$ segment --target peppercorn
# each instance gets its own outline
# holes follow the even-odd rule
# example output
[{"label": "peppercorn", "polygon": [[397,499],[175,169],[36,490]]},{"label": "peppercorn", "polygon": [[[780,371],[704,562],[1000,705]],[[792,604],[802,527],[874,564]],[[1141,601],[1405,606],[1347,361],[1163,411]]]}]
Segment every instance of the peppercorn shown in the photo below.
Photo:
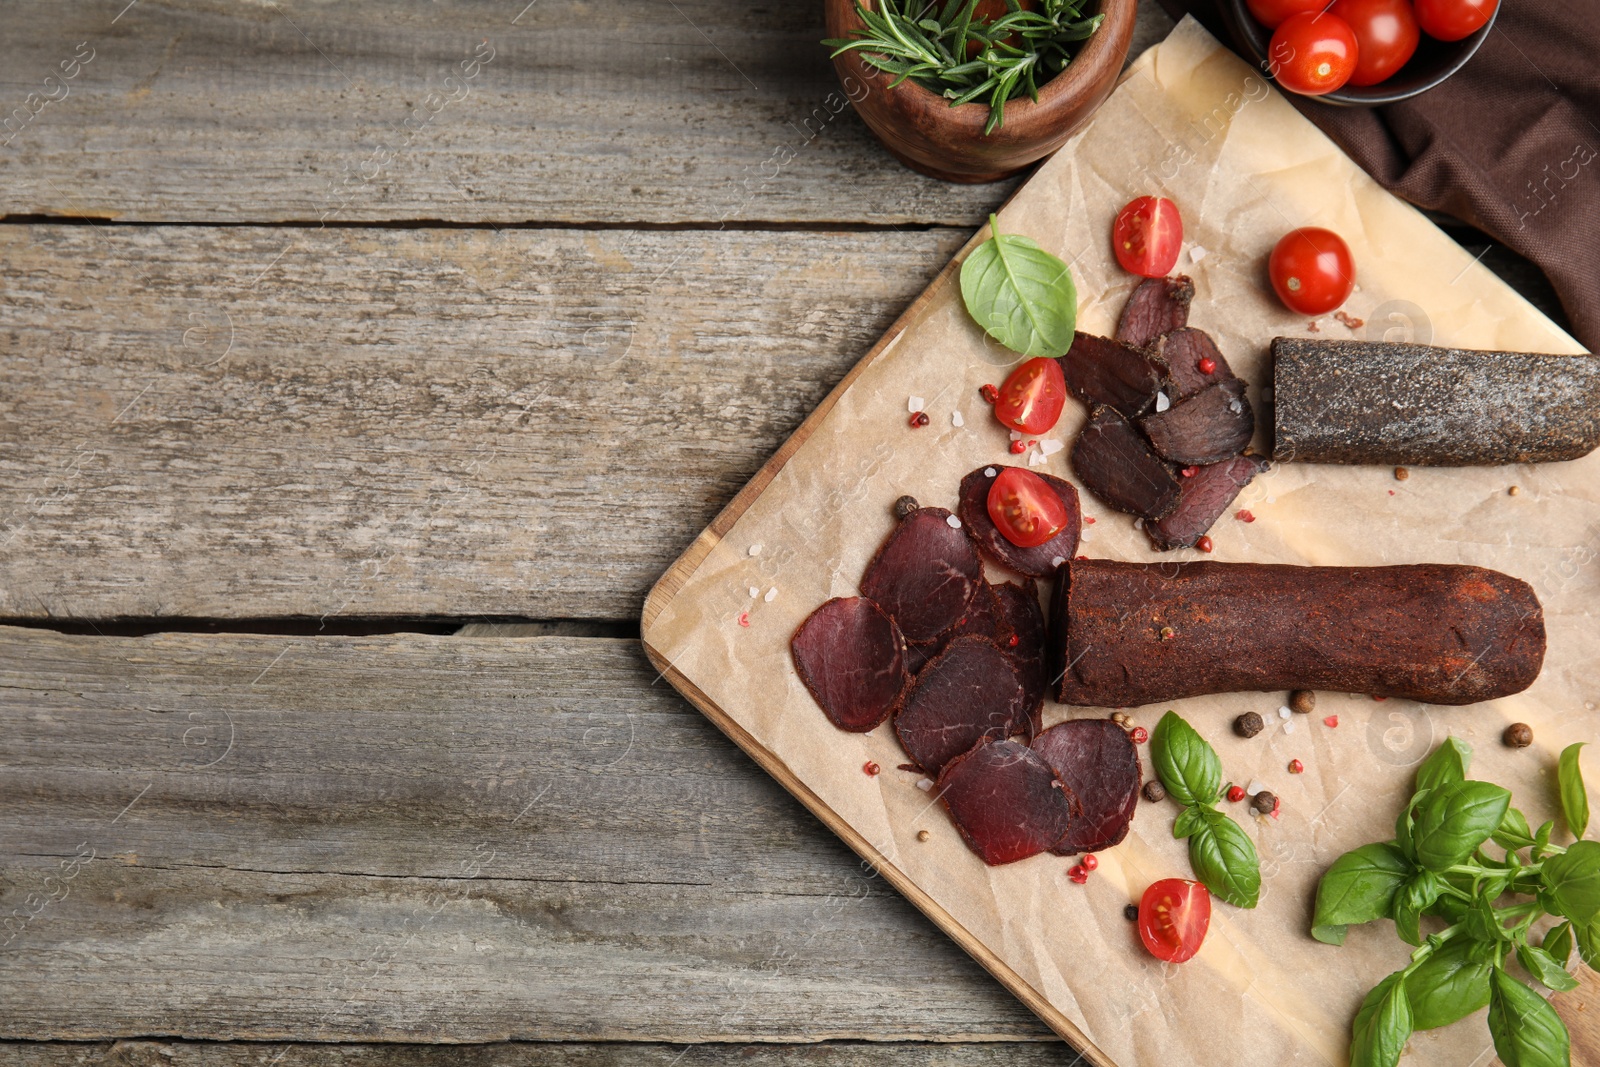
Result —
[{"label": "peppercorn", "polygon": [[1208,536],[1201,536],[1196,542],[1195,547],[1198,551],[1209,553],[1213,551],[1214,547],[1212,539]]},{"label": "peppercorn", "polygon": [[1315,710],[1316,702],[1316,696],[1313,691],[1305,690],[1299,690],[1291,692],[1289,705],[1294,713],[1303,714],[1310,714]]},{"label": "peppercorn", "polygon": [[1126,713],[1120,712],[1114,712],[1111,717],[1115,723],[1126,728],[1131,725],[1131,719]]},{"label": "peppercorn", "polygon": [[929,831],[925,829],[917,831],[916,837],[919,842],[925,842],[929,840],[931,836]]},{"label": "peppercorn", "polygon": [[1261,733],[1264,728],[1263,718],[1257,712],[1246,712],[1236,718],[1233,725],[1234,731],[1240,738],[1251,738]]},{"label": "peppercorn", "polygon": [[1093,853],[1084,855],[1081,861],[1081,865],[1085,871],[1092,872],[1098,868],[1098,859]]},{"label": "peppercorn", "polygon": [[1160,802],[1166,798],[1166,792],[1159,780],[1153,779],[1145,783],[1142,792],[1145,799],[1150,802]]},{"label": "peppercorn", "polygon": [[1125,918],[1129,921],[1137,921],[1139,917],[1139,906],[1134,903],[1130,903],[1125,906],[1123,911]]},{"label": "peppercorn", "polygon": [[919,411],[911,414],[908,420],[909,425],[913,428],[919,428],[928,425],[930,421],[929,415],[924,411]]},{"label": "peppercorn", "polygon": [[991,405],[996,403],[998,399],[998,389],[992,384],[985,384],[979,388],[980,394],[985,401]]},{"label": "peppercorn", "polygon": [[1135,745],[1145,744],[1149,738],[1149,732],[1143,727],[1134,727],[1128,735]]},{"label": "peppercorn", "polygon": [[1512,496],[1516,496],[1520,494],[1520,487],[1516,485],[1511,485],[1508,490],[1508,495]]},{"label": "peppercorn", "polygon": [[899,519],[905,519],[920,508],[916,499],[909,495],[903,495],[894,502],[894,514]]},{"label": "peppercorn", "polygon": [[1021,439],[1011,442],[1009,450],[1012,454],[1019,455],[1023,454],[1027,450],[1027,446]]},{"label": "peppercorn", "polygon": [[1246,790],[1242,787],[1234,784],[1227,789],[1226,794],[1228,801],[1236,803],[1244,799],[1246,795]]},{"label": "peppercorn", "polygon": [[1269,815],[1275,810],[1277,803],[1277,797],[1269,791],[1264,790],[1254,795],[1251,802],[1253,810],[1264,815]]},{"label": "peppercorn", "polygon": [[1408,479],[1410,474],[1408,468],[1401,466],[1397,466],[1394,470],[1394,478],[1398,481],[1403,481]]},{"label": "peppercorn", "polygon": [[1524,723],[1513,723],[1506,728],[1503,735],[1503,741],[1506,746],[1513,748],[1524,748],[1529,746],[1533,739],[1533,734],[1530,726]]},{"label": "peppercorn", "polygon": [[1304,766],[1302,761],[1296,758],[1290,761],[1287,768],[1290,774],[1299,774],[1304,772]]}]

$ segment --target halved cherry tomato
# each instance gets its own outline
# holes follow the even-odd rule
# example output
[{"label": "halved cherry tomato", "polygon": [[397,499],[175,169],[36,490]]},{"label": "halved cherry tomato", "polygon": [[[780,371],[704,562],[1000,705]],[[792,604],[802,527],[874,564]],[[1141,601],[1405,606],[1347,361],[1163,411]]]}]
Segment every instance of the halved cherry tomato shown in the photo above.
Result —
[{"label": "halved cherry tomato", "polygon": [[1064,406],[1067,391],[1060,364],[1053,358],[1037,357],[1026,361],[1010,374],[1000,388],[994,408],[998,420],[1009,428],[1028,434],[1045,433],[1057,423]]},{"label": "halved cherry tomato", "polygon": [[1117,214],[1113,229],[1113,241],[1116,258],[1124,269],[1146,278],[1166,277],[1174,268],[1181,248],[1183,231],[1181,217],[1176,206],[1171,200],[1143,195],[1130,202]]},{"label": "halved cherry tomato", "polygon": [[1269,29],[1275,29],[1293,15],[1321,11],[1327,7],[1327,0],[1247,0],[1247,5],[1254,18]]},{"label": "halved cherry tomato", "polygon": [[1456,41],[1475,33],[1492,17],[1497,9],[1499,0],[1415,0],[1415,14],[1422,31],[1441,41]]},{"label": "halved cherry tomato", "polygon": [[1139,907],[1139,932],[1145,947],[1159,959],[1169,962],[1183,962],[1192,958],[1200,949],[1208,930],[1211,911],[1211,896],[1205,886],[1198,882],[1172,878],[1155,882],[1144,891]]},{"label": "halved cherry tomato", "polygon": [[1038,475],[1022,468],[1008,467],[1002,470],[991,486],[986,503],[988,514],[1002,534],[1016,546],[1028,548],[1044,544],[1063,530],[1069,521],[1068,512],[1058,493]]},{"label": "halved cherry tomato", "polygon": [[1357,64],[1358,46],[1355,34],[1344,20],[1328,12],[1295,15],[1283,22],[1274,32],[1269,49],[1269,70],[1283,88],[1305,95],[1322,95],[1339,89],[1349,80]]},{"label": "halved cherry tomato", "polygon": [[1355,280],[1355,267],[1347,244],[1337,234],[1323,228],[1301,228],[1286,234],[1276,245],[1269,259],[1269,278],[1280,300],[1291,310],[1306,315],[1321,315],[1338,308],[1350,296]]},{"label": "halved cherry tomato", "polygon": [[1419,27],[1410,0],[1336,0],[1328,12],[1343,19],[1355,35],[1358,47],[1357,62],[1347,84],[1356,86],[1370,86],[1383,82],[1400,70],[1414,54],[1420,39]]}]

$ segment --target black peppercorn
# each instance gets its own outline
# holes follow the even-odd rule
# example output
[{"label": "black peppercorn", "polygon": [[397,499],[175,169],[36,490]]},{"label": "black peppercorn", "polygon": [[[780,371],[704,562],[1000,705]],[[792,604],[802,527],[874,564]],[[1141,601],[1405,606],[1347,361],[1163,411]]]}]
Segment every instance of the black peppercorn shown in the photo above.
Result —
[{"label": "black peppercorn", "polygon": [[1137,921],[1139,917],[1139,908],[1137,904],[1131,903],[1125,906],[1124,911],[1125,918],[1130,921]]},{"label": "black peppercorn", "polygon": [[1529,746],[1533,739],[1533,734],[1530,726],[1524,723],[1513,723],[1506,728],[1503,735],[1504,744],[1513,748],[1524,748]]},{"label": "black peppercorn", "polygon": [[1277,797],[1269,791],[1264,790],[1254,795],[1251,803],[1254,810],[1259,813],[1265,815],[1271,814],[1277,806]]},{"label": "black peppercorn", "polygon": [[1166,795],[1166,791],[1162,785],[1158,780],[1152,779],[1143,786],[1143,795],[1147,801],[1154,802],[1159,802],[1165,799]]},{"label": "black peppercorn", "polygon": [[903,495],[894,502],[894,513],[897,519],[904,519],[919,509],[918,501],[910,495]]},{"label": "black peppercorn", "polygon": [[1237,717],[1234,723],[1234,733],[1243,738],[1251,738],[1263,731],[1264,725],[1261,715],[1254,712],[1247,712]]}]

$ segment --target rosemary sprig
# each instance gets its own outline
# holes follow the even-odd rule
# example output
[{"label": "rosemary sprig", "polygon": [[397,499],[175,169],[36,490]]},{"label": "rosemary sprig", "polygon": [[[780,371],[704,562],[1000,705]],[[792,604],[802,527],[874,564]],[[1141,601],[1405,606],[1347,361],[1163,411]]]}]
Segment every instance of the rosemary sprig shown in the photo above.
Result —
[{"label": "rosemary sprig", "polygon": [[857,0],[856,11],[864,26],[853,38],[824,40],[834,56],[858,50],[867,64],[895,76],[891,88],[909,79],[946,98],[952,107],[979,100],[991,107],[984,135],[1003,125],[1005,102],[1023,95],[1037,101],[1039,86],[1069,66],[1076,45],[1094,33],[1105,16],[1083,17],[1081,9],[1088,0],[1040,0],[1027,11],[1019,0],[1005,0],[1007,13],[989,21],[974,16],[978,7],[995,0],[880,0],[871,11]]}]

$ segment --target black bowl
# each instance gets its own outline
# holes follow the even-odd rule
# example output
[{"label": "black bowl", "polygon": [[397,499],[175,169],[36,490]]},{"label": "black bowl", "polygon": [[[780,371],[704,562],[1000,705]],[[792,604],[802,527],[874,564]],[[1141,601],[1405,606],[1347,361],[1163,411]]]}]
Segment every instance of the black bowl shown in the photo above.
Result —
[{"label": "black bowl", "polygon": [[[1373,106],[1392,103],[1412,98],[1440,84],[1462,67],[1475,53],[1492,30],[1500,9],[1498,5],[1495,13],[1481,29],[1457,42],[1441,42],[1423,34],[1416,52],[1403,68],[1384,82],[1368,87],[1347,86],[1334,92],[1306,98],[1341,106]],[[1259,67],[1266,71],[1271,33],[1251,15],[1245,0],[1221,0],[1219,8],[1238,46],[1248,58],[1253,57]]]}]

